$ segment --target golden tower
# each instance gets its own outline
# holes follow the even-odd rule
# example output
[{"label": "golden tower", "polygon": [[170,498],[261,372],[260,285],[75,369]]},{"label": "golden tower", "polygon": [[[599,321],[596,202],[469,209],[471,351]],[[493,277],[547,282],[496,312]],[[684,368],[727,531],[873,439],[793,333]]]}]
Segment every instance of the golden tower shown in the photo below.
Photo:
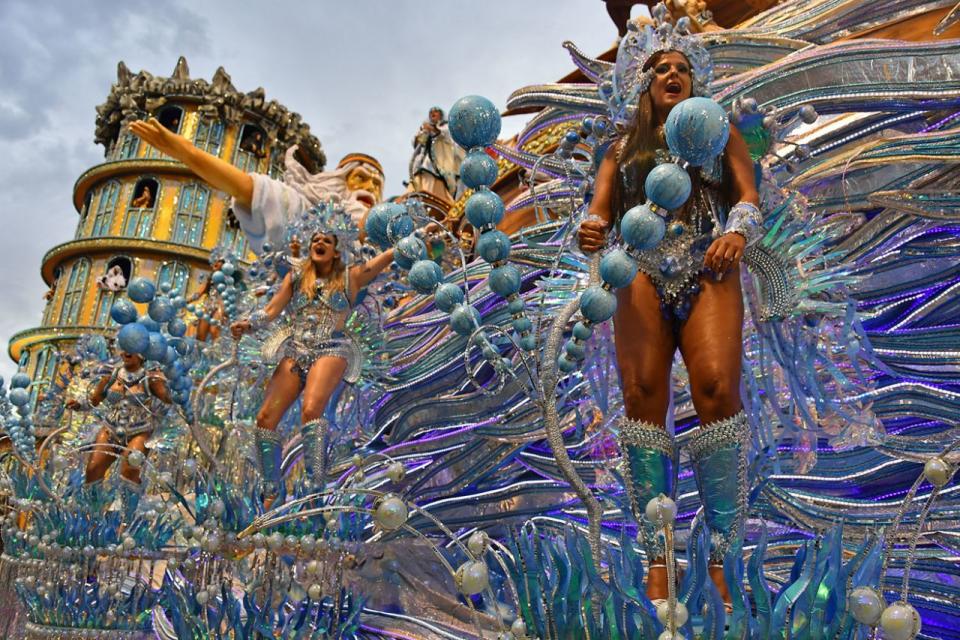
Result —
[{"label": "golden tower", "polygon": [[134,74],[120,61],[117,80],[104,103],[97,107],[95,142],[105,146],[105,161],[84,172],[74,185],[73,202],[79,216],[74,238],[50,249],[42,260],[42,276],[50,291],[40,326],[16,333],[9,342],[8,353],[31,377],[34,400],[50,381],[57,366],[59,352],[85,333],[111,333],[117,328],[109,313],[113,300],[124,292],[115,293],[97,283],[113,267],[118,267],[128,282],[133,277],[146,277],[160,284],[169,283],[187,297],[195,291],[208,271],[210,250],[227,245],[239,257],[249,256],[244,237],[229,214],[229,197],[203,183],[180,163],[163,155],[126,130],[132,121],[153,116],[170,129],[192,140],[197,146],[247,171],[281,176],[286,150],[298,144],[297,159],[313,173],[322,170],[326,159],[320,145],[300,116],[277,102],[265,99],[262,87],[248,93],[238,92],[221,66],[210,81],[190,78],[186,59],[180,57],[171,77],[156,77],[145,71]]}]

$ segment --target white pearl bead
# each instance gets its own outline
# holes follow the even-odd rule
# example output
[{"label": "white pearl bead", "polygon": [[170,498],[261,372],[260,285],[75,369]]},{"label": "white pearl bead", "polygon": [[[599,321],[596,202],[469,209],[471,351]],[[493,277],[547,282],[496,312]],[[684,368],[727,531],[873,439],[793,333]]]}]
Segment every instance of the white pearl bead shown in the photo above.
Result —
[{"label": "white pearl bead", "polygon": [[527,635],[527,626],[522,618],[518,618],[511,624],[511,633],[517,638],[525,638]]},{"label": "white pearl bead", "polygon": [[460,591],[466,595],[475,595],[480,593],[486,589],[489,581],[488,571],[485,563],[480,561],[463,563],[456,573],[456,581]]},{"label": "white pearl bead", "polygon": [[873,627],[875,627],[879,622],[885,603],[877,591],[870,587],[863,586],[855,588],[851,591],[847,599],[849,611],[857,622]]},{"label": "white pearl bead", "polygon": [[657,527],[664,527],[675,520],[677,513],[677,507],[675,501],[662,494],[648,501],[645,510],[646,518]]},{"label": "white pearl bead", "polygon": [[468,539],[467,544],[469,551],[475,555],[480,555],[485,552],[489,541],[489,539],[486,533],[482,531],[475,531]]},{"label": "white pearl bead", "polygon": [[933,457],[926,461],[923,471],[923,475],[930,483],[939,488],[944,487],[950,480],[953,474],[953,469],[949,463],[939,457]]},{"label": "white pearl bead", "polygon": [[376,506],[373,517],[377,524],[386,530],[395,530],[401,526],[406,522],[408,515],[407,507],[403,500],[396,496],[388,496]]},{"label": "white pearl bead", "polygon": [[[675,627],[682,627],[687,621],[689,616],[687,607],[682,602],[675,602],[674,611]],[[657,619],[664,625],[668,625],[670,617],[669,601],[657,602],[656,609]]]},{"label": "white pearl bead", "polygon": [[397,483],[403,480],[405,476],[405,468],[403,464],[399,462],[393,462],[388,466],[387,475],[392,482]]},{"label": "white pearl bead", "polygon": [[310,599],[315,601],[319,600],[322,596],[322,587],[318,584],[311,584],[308,588],[307,592]]},{"label": "white pearl bead", "polygon": [[910,604],[899,602],[886,607],[881,615],[880,626],[883,631],[885,640],[911,640],[916,637],[920,630],[920,620],[918,612]]},{"label": "white pearl bead", "polygon": [[663,631],[658,638],[658,640],[685,640],[684,636],[679,632],[672,633],[668,630]]}]

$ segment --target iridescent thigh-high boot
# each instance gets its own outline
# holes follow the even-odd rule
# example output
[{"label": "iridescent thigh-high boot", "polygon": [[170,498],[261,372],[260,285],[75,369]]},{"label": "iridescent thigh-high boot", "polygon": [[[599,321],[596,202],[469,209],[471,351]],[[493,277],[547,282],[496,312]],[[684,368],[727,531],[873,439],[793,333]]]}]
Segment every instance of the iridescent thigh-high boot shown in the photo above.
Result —
[{"label": "iridescent thigh-high boot", "polygon": [[327,420],[320,418],[309,421],[302,426],[301,433],[303,448],[303,454],[304,468],[314,488],[322,491],[326,483],[326,450],[329,425]]},{"label": "iridescent thigh-high boot", "polygon": [[119,494],[122,514],[124,523],[129,524],[133,519],[138,505],[143,492],[143,488],[141,484],[120,475],[119,478]]},{"label": "iridescent thigh-high boot", "polygon": [[652,499],[662,494],[672,498],[675,490],[676,478],[675,450],[673,440],[663,427],[623,417],[620,423],[619,434],[619,444],[622,455],[622,472],[631,507],[639,530],[638,540],[643,544],[650,562],[664,558],[664,538],[645,517],[646,504]]},{"label": "iridescent thigh-high boot", "polygon": [[750,440],[749,427],[745,412],[741,411],[733,416],[704,425],[691,441],[688,448],[698,490],[704,511],[704,519],[711,536],[711,565],[721,565],[725,554],[742,539],[744,520],[748,509],[747,457]]},{"label": "iridescent thigh-high boot", "polygon": [[282,437],[274,431],[260,428],[255,428],[255,442],[263,485],[263,490],[265,499],[275,498],[279,491],[279,486],[281,479],[282,445]]}]

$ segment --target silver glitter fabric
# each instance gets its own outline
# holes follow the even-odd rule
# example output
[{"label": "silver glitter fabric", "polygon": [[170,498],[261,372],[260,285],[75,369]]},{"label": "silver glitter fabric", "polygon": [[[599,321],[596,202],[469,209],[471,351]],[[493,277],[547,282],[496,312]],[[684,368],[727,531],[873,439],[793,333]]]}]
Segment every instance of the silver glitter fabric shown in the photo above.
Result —
[{"label": "silver glitter fabric", "polygon": [[[103,424],[110,432],[113,439],[121,444],[126,445],[133,436],[152,432],[155,428],[158,417],[163,413],[164,404],[150,392],[145,370],[130,375],[119,365],[112,373],[104,401],[92,412],[101,419]],[[123,391],[113,388],[119,384]]]}]

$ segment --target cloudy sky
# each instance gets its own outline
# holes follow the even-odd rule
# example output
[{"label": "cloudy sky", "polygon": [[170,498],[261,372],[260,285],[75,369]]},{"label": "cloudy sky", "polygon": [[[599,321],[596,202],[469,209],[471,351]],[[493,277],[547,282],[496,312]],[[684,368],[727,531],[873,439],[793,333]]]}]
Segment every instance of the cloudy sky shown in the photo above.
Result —
[{"label": "cloudy sky", "polygon": [[326,150],[329,167],[348,151],[363,151],[379,157],[386,169],[388,194],[400,192],[411,150],[409,142],[431,104],[447,107],[464,94],[486,95],[502,108],[509,91],[530,83],[556,80],[573,68],[560,43],[568,38],[595,55],[610,47],[616,34],[601,0],[318,0],[295,2],[258,3],[125,0],[121,3],[84,0],[38,3],[31,0],[1,0],[0,5],[0,283],[0,342],[4,347],[0,372],[7,380],[15,368],[4,351],[11,334],[40,323],[45,288],[38,273],[44,252],[73,236],[78,216],[70,204],[74,180],[87,168],[103,161],[103,149],[93,144],[94,107],[104,100],[115,77],[117,61],[123,60],[134,73],[143,68],[156,75],[170,75],[179,54],[187,58],[192,76],[210,79],[218,65],[223,65],[241,92],[264,86],[267,96],[302,114]]}]

